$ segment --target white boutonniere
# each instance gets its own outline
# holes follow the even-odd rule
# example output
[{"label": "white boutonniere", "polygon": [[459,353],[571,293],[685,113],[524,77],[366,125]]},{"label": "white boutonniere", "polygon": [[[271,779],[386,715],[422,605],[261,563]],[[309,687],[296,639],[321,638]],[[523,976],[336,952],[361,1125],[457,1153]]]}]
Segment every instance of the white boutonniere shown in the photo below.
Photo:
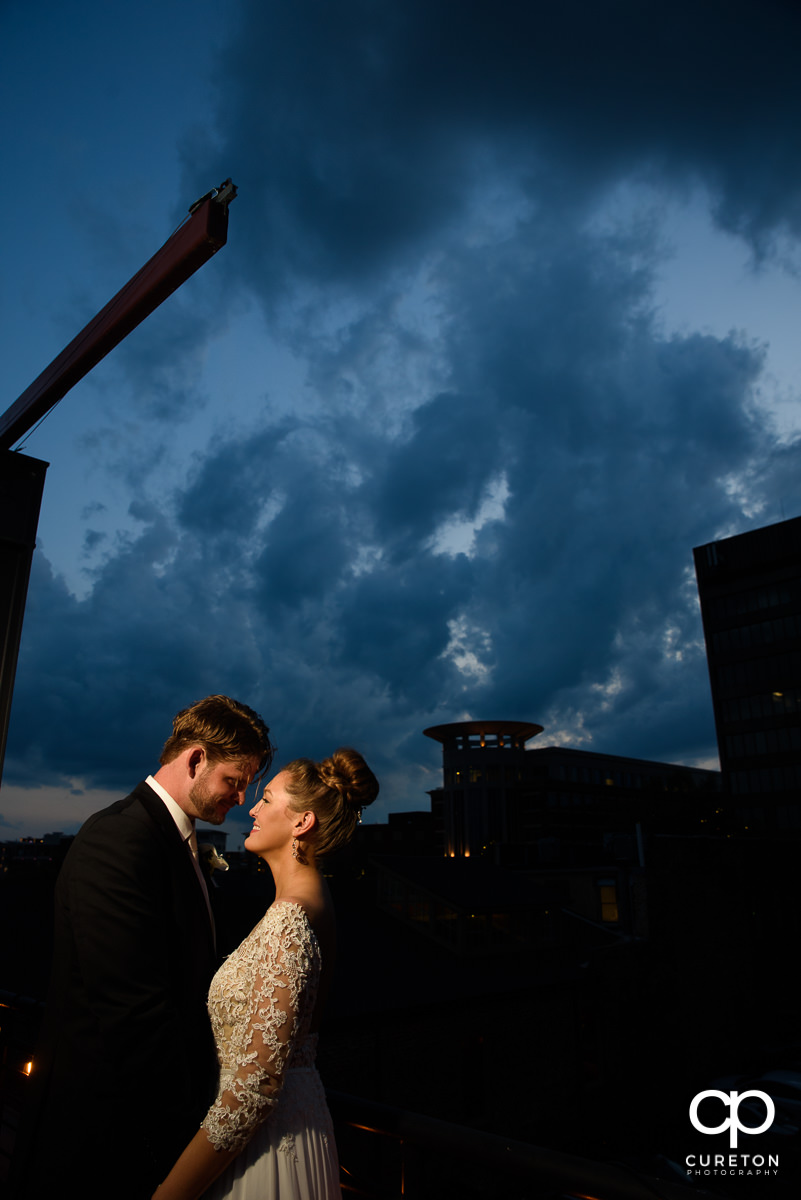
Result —
[{"label": "white boutonniere", "polygon": [[229,865],[222,856],[220,856],[216,848],[213,844],[203,843],[198,846],[200,862],[205,875],[216,887],[216,883],[213,877],[215,871],[220,871],[224,872],[229,870]]}]

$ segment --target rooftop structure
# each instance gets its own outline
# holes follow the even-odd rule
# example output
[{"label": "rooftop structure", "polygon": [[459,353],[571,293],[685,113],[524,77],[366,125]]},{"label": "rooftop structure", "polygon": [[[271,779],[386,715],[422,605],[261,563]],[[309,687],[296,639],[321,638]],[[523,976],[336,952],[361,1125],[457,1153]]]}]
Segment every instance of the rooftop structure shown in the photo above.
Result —
[{"label": "rooftop structure", "polygon": [[435,822],[444,838],[445,854],[454,857],[469,857],[478,853],[491,842],[505,842],[513,839],[518,832],[514,824],[515,805],[511,802],[524,779],[526,742],[543,731],[542,725],[528,721],[465,721],[429,727],[423,734],[443,744],[444,787],[431,793]]}]

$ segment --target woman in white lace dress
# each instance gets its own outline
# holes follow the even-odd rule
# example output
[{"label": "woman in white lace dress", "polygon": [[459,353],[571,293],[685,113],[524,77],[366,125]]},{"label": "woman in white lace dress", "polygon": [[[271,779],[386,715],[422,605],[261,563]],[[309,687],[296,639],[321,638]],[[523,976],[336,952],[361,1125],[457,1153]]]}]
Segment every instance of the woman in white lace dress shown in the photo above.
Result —
[{"label": "woman in white lace dress", "polygon": [[201,1195],[218,1200],[340,1200],[339,1173],[331,1120],[314,1062],[321,1011],[331,977],[335,948],[334,918],[330,895],[318,867],[319,859],[350,840],[364,806],[375,800],[379,785],[362,757],[354,750],[342,749],[318,764],[304,759],[291,763],[266,786],[263,796],[250,812],[255,823],[244,845],[268,863],[275,880],[276,898],[261,921],[217,972],[209,992],[209,1009],[220,1062],[219,1093],[199,1131],[155,1193],[156,1200],[193,1200]]}]

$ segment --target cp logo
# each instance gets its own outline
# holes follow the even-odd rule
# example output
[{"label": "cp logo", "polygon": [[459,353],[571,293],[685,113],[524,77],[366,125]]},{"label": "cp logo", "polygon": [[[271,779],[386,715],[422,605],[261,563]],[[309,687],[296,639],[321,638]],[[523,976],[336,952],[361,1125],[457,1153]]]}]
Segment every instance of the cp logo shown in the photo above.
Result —
[{"label": "cp logo", "polygon": [[[697,1094],[690,1105],[689,1113],[692,1124],[699,1132],[707,1134],[718,1134],[730,1128],[730,1148],[737,1148],[738,1130],[749,1134],[759,1134],[768,1129],[773,1122],[775,1115],[775,1106],[770,1096],[759,1090],[751,1090],[740,1093],[732,1091],[728,1094],[718,1090],[710,1089]],[[717,1127],[702,1126],[698,1118],[698,1108],[701,1101],[708,1097],[720,1098],[724,1105],[731,1109],[731,1115]],[[742,1124],[739,1119],[739,1106],[747,1097],[757,1097],[764,1104],[766,1111],[766,1118],[762,1125],[754,1127]]]}]

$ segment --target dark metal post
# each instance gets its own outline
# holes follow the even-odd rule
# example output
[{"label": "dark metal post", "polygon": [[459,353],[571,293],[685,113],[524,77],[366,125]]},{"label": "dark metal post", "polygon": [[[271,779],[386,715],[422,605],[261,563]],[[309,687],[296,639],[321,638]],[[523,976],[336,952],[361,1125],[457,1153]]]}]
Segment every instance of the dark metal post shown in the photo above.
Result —
[{"label": "dark metal post", "polygon": [[0,633],[2,640],[0,659],[0,777],[2,773],[8,731],[12,696],[31,565],[47,463],[16,453],[1,451],[0,456]]}]

